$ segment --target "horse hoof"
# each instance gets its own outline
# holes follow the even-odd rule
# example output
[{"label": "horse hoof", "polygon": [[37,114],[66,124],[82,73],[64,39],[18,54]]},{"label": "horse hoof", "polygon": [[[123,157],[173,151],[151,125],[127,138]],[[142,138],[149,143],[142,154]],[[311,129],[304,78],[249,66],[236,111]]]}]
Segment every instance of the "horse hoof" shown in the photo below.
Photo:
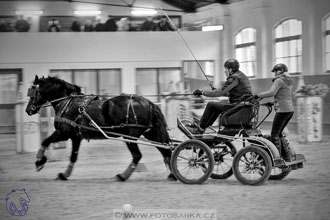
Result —
[{"label": "horse hoof", "polygon": [[122,181],[122,182],[126,181],[126,177],[125,179],[121,174],[117,174],[116,176],[117,180]]},{"label": "horse hoof", "polygon": [[41,159],[36,161],[35,163],[37,171],[38,172],[45,167],[44,166],[44,165],[47,161],[47,157],[45,156],[44,155]]},{"label": "horse hoof", "polygon": [[167,180],[172,181],[177,181],[177,178],[173,175],[175,174],[170,173],[172,174],[169,174],[168,178],[167,176]]},{"label": "horse hoof", "polygon": [[41,171],[44,167],[44,165],[38,166],[36,163],[36,170],[37,172]]},{"label": "horse hoof", "polygon": [[59,173],[57,178],[55,179],[58,180],[63,180],[64,181],[69,179],[62,173]]}]

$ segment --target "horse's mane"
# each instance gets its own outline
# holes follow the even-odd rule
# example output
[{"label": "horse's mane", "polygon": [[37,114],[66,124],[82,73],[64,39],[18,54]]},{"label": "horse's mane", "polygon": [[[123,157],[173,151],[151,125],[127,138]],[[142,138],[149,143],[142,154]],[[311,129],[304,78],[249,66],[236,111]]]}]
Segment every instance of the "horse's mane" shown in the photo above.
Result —
[{"label": "horse's mane", "polygon": [[43,83],[47,84],[47,90],[52,90],[61,91],[65,90],[69,93],[83,94],[81,92],[81,87],[67,82],[63,80],[56,77],[52,77],[50,76],[48,77],[39,79],[39,83]]}]

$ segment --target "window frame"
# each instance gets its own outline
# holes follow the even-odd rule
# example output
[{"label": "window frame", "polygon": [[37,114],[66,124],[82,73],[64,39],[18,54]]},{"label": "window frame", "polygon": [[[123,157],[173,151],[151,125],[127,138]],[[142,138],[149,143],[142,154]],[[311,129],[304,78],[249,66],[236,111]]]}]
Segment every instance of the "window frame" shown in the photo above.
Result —
[{"label": "window frame", "polygon": [[151,68],[147,67],[148,68],[136,68],[136,80],[135,82],[138,87],[137,77],[138,73],[138,71],[150,71],[154,70],[156,75],[156,90],[157,94],[140,94],[140,93],[136,87],[136,93],[139,95],[146,96],[147,98],[152,99],[152,97],[147,97],[149,95],[156,96],[157,98],[156,102],[160,102],[161,100],[161,95],[162,91],[161,90],[160,79],[160,75],[162,70],[171,70],[176,71],[176,70],[180,72],[180,82],[182,83],[184,82],[184,78],[180,67],[162,67],[164,68],[159,67],[155,68]]},{"label": "window frame", "polygon": [[[76,75],[78,71],[95,71],[95,78],[96,86],[95,84],[96,94],[94,95],[102,95],[100,90],[101,86],[100,83],[102,79],[100,77],[100,72],[102,71],[111,70],[118,71],[119,77],[119,90],[118,94],[112,95],[104,95],[105,96],[109,96],[109,97],[113,96],[118,95],[122,92],[122,85],[121,87],[122,81],[122,72],[120,68],[112,68],[100,69],[96,69],[90,68],[92,69],[53,69],[49,70],[49,75],[52,75],[52,71],[66,71],[71,74],[70,75],[69,77],[70,79],[70,83],[76,84],[76,79],[77,77]],[[78,86],[82,86],[78,84],[77,84]]]},{"label": "window frame", "polygon": [[[234,45],[235,57],[240,63],[240,69],[248,76],[246,77],[252,78],[256,77],[257,73],[257,42],[256,44],[257,38],[257,32],[256,28],[250,27],[246,27],[241,29],[234,35]],[[238,39],[237,40],[239,34],[243,35],[245,31],[249,31],[252,30],[252,32],[253,36],[246,37],[249,39],[252,39],[252,41],[245,41],[242,37],[243,41],[239,43],[237,43]],[[242,69],[243,64],[245,66],[246,63],[248,67],[250,63],[253,70],[252,69],[252,74],[249,74],[248,69]],[[241,56],[245,59],[238,59],[238,50],[240,50],[241,49],[246,49],[245,53],[241,54]],[[249,58],[248,54],[253,54],[253,56]]]},{"label": "window frame", "polygon": [[[328,64],[327,60],[327,56],[329,56],[330,57],[330,14],[328,14],[323,21],[324,23],[324,56],[324,67],[325,73],[330,73],[330,63]],[[329,41],[329,46],[328,44]],[[327,29],[328,27],[329,29]],[[329,47],[329,51],[328,49]]]},{"label": "window frame", "polygon": [[[283,63],[288,66],[289,71],[287,72],[291,75],[301,75],[302,73],[302,56],[303,52],[302,31],[302,21],[298,19],[294,18],[290,18],[283,20],[277,24],[274,28],[274,46],[273,44],[274,52],[274,57],[273,59],[274,65],[278,63]],[[287,29],[288,33],[282,33],[283,36],[279,37],[277,36],[277,32],[278,28],[282,28],[284,29],[287,24],[287,22],[291,22],[289,21],[299,22],[300,26],[298,32],[300,33],[296,33],[292,34],[290,32],[294,29]],[[286,42],[289,46],[286,49],[282,51],[283,55],[281,57],[277,55],[278,51],[277,52],[277,47],[279,43],[285,44]],[[276,60],[292,60],[294,57],[294,63],[296,63],[296,70],[298,71],[292,72],[292,65],[290,61],[286,62],[278,61]],[[289,47],[293,44],[299,45],[295,48],[294,52],[295,51],[294,55],[290,55],[290,50],[292,53],[292,48]],[[287,52],[287,55],[284,55],[285,52]],[[300,51],[297,49],[301,49]],[[290,24],[287,25],[290,26]]]}]

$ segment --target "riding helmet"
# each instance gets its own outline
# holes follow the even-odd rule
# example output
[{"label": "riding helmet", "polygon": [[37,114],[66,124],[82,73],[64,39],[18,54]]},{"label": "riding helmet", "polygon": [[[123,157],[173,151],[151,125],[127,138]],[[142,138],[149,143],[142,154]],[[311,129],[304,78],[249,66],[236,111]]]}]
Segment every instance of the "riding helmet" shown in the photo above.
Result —
[{"label": "riding helmet", "polygon": [[230,69],[230,68],[234,71],[239,70],[239,62],[235,59],[229,59],[224,63],[224,67]]},{"label": "riding helmet", "polygon": [[281,63],[277,64],[273,67],[273,68],[271,72],[275,72],[279,70],[279,71],[284,72],[288,72],[288,68],[285,64]]}]

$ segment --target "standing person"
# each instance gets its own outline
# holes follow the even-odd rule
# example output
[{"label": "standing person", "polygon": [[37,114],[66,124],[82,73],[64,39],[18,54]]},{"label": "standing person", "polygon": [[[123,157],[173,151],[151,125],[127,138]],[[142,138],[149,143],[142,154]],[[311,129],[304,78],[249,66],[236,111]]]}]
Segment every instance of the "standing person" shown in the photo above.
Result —
[{"label": "standing person", "polygon": [[119,20],[117,26],[118,24],[118,31],[129,31],[130,29],[130,22],[128,18],[126,17],[124,17]]},{"label": "standing person", "polygon": [[58,20],[57,19],[53,19],[50,21],[49,22],[48,32],[60,32],[61,27]]},{"label": "standing person", "polygon": [[108,19],[105,23],[104,26],[104,30],[107,31],[117,31],[118,27],[114,18],[110,15],[109,14]]},{"label": "standing person", "polygon": [[[281,140],[283,136],[282,132],[288,123],[291,119],[294,113],[294,110],[292,98],[292,87],[293,81],[288,72],[288,67],[284,64],[280,63],[275,65],[271,71],[275,73],[275,78],[273,79],[273,83],[270,90],[262,92],[253,96],[256,98],[261,98],[274,97],[274,107],[276,111],[272,126],[271,133],[271,140],[277,148],[279,152],[283,159],[287,161],[291,161],[291,157],[290,152],[284,141],[282,139],[282,146],[281,144]],[[283,147],[281,150],[281,146]]]},{"label": "standing person", "polygon": [[155,31],[156,29],[156,23],[154,22],[152,17],[150,16],[148,16],[146,20],[142,23],[140,31]]},{"label": "standing person", "polygon": [[229,59],[224,63],[225,73],[227,78],[222,88],[211,90],[201,91],[203,90],[198,89],[193,92],[194,96],[198,96],[202,95],[212,97],[229,96],[229,103],[217,102],[208,102],[208,103],[201,118],[200,123],[191,133],[200,134],[204,133],[205,129],[213,124],[220,114],[232,108],[237,104],[244,101],[248,98],[253,96],[251,86],[249,80],[246,75],[239,70],[239,62],[234,59]]},{"label": "standing person", "polygon": [[5,20],[3,19],[1,19],[0,22],[0,32],[7,32],[8,30],[7,29],[7,25]]},{"label": "standing person", "polygon": [[101,21],[101,19],[97,19],[96,22],[95,26],[95,30],[96,32],[100,32],[104,31],[104,25]]},{"label": "standing person", "polygon": [[76,32],[80,32],[81,30],[81,22],[78,20],[74,20],[71,25],[71,31]]},{"label": "standing person", "polygon": [[87,20],[85,21],[84,30],[86,32],[93,32],[94,30],[93,24],[91,20]]},{"label": "standing person", "polygon": [[15,30],[18,32],[28,32],[30,28],[30,25],[27,20],[24,19],[23,15],[21,15],[18,17],[18,21],[17,19],[15,26]]},{"label": "standing person", "polygon": [[157,30],[162,31],[174,31],[174,28],[171,26],[166,17],[162,17],[158,24],[157,23],[157,27],[158,25]]}]

